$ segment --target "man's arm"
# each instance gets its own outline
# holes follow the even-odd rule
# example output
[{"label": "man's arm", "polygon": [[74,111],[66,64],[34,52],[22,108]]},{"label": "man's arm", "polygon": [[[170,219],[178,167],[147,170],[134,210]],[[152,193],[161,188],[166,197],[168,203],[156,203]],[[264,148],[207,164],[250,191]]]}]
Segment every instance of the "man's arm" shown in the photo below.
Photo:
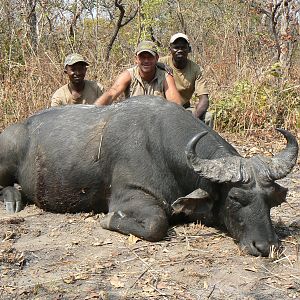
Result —
[{"label": "man's arm", "polygon": [[176,87],[175,82],[173,76],[168,74],[164,83],[166,99],[169,101],[174,102],[179,105],[182,105],[182,99]]},{"label": "man's arm", "polygon": [[204,95],[200,95],[198,99],[199,99],[198,103],[196,104],[196,108],[194,113],[195,117],[199,118],[207,111],[209,104],[209,99],[207,94],[202,94]]},{"label": "man's arm", "polygon": [[97,99],[94,104],[98,106],[105,105],[109,105],[116,99],[120,96],[122,92],[124,92],[130,83],[131,82],[131,78],[130,73],[126,70],[119,75],[115,82],[110,89]]},{"label": "man's arm", "polygon": [[207,83],[203,75],[203,70],[200,66],[196,66],[198,67],[197,73],[198,73],[195,83],[195,95],[197,100],[195,109],[194,113],[195,117],[200,118],[202,118],[207,110],[209,105],[209,98],[208,96],[209,94],[207,86]]},{"label": "man's arm", "polygon": [[63,87],[61,87],[52,95],[51,100],[51,107],[66,105],[67,103],[67,101],[65,93],[63,91]]},{"label": "man's arm", "polygon": [[50,103],[51,107],[53,107],[59,106],[63,105],[61,100],[57,98],[52,98],[51,101],[51,105]]}]

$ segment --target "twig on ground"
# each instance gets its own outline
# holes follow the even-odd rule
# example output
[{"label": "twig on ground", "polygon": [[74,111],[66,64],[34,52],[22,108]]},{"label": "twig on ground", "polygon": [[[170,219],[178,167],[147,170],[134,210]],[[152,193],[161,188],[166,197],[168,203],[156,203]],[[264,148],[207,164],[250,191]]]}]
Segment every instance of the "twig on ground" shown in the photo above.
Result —
[{"label": "twig on ground", "polygon": [[290,276],[300,281],[300,277],[294,276],[296,275],[291,274]]},{"label": "twig on ground", "polygon": [[165,263],[160,264],[160,266],[167,266],[171,264],[172,265],[179,264],[184,262],[185,263],[191,261],[197,262],[200,258],[204,258],[202,257],[192,257],[188,259],[185,258],[181,260],[177,261],[173,261]]},{"label": "twig on ground", "polygon": [[215,283],[210,293],[207,298],[208,300],[210,298],[214,291],[216,286],[216,285]]},{"label": "twig on ground", "polygon": [[273,263],[277,263],[283,260],[288,260],[288,261],[292,267],[293,265],[288,256],[285,255],[285,256],[281,258],[274,261],[273,262]]},{"label": "twig on ground", "polygon": [[285,292],[285,290],[277,287],[275,286],[270,285],[265,283],[264,285],[265,285],[273,289],[279,290]]},{"label": "twig on ground", "polygon": [[[287,279],[283,277],[278,274],[275,273],[271,271],[264,266],[262,264],[262,268],[266,270],[264,271],[267,271],[271,276],[276,277],[282,280],[286,280]],[[263,279],[265,278],[260,278]]]},{"label": "twig on ground", "polygon": [[162,292],[158,289],[152,285],[148,284],[148,285],[156,291],[162,296],[166,299],[169,299],[167,298],[168,296],[168,295]]},{"label": "twig on ground", "polygon": [[146,268],[138,277],[130,287],[126,290],[125,295],[127,295],[128,291],[134,287],[135,285],[144,275],[150,268],[152,266],[150,266]]},{"label": "twig on ground", "polygon": [[[150,265],[143,259],[134,251],[132,250],[128,247],[126,248],[131,252],[147,267],[146,270],[149,271],[154,278],[157,279],[157,276],[151,271],[155,271],[151,269],[152,266]],[[144,275],[143,272],[142,275]]]},{"label": "twig on ground", "polygon": [[190,245],[189,241],[185,228],[183,228],[184,232],[184,235],[186,244],[186,248],[189,249],[191,248]]}]

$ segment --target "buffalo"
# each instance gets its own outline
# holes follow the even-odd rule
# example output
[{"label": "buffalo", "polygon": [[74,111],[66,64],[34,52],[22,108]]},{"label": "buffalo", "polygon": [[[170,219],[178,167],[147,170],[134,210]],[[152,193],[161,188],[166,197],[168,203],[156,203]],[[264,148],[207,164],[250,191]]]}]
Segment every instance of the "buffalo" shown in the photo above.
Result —
[{"label": "buffalo", "polygon": [[183,108],[158,97],[141,95],[110,106],[98,107],[91,105],[78,105],[47,109],[32,116],[20,123],[9,126],[0,134],[0,184],[3,188],[3,197],[6,208],[11,213],[19,211],[27,203],[33,203],[45,210],[58,213],[71,212],[102,212],[107,213],[101,222],[103,228],[126,234],[131,234],[149,241],[159,241],[165,237],[171,223],[175,220],[200,221],[206,224],[215,224],[226,229],[245,251],[256,256],[268,256],[272,247],[279,248],[279,242],[270,217],[270,209],[284,202],[288,190],[274,181],[286,176],[296,163],[298,152],[298,145],[294,136],[286,130],[278,129],[287,140],[286,148],[272,158],[258,155],[251,158],[243,158],[232,146],[213,130]]}]

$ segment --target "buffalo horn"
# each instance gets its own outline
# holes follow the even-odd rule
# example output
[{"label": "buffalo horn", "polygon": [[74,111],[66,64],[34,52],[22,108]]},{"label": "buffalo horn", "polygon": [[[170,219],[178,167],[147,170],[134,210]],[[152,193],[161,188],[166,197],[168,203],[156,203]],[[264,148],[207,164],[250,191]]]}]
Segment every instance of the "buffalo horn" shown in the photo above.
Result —
[{"label": "buffalo horn", "polygon": [[295,165],[297,160],[298,154],[298,144],[295,136],[288,131],[280,128],[276,128],[276,130],[283,134],[286,139],[287,143],[287,147],[267,161],[267,159],[264,160],[267,165],[269,175],[270,179],[275,180],[280,179],[286,176],[292,169]]},{"label": "buffalo horn", "polygon": [[189,166],[197,173],[201,176],[213,182],[219,182],[217,183],[228,182],[236,183],[239,182],[246,182],[249,180],[249,176],[244,165],[244,158],[237,156],[232,156],[215,159],[202,159],[198,157],[195,150],[197,143],[207,132],[196,134],[189,142],[186,147],[186,155]]}]

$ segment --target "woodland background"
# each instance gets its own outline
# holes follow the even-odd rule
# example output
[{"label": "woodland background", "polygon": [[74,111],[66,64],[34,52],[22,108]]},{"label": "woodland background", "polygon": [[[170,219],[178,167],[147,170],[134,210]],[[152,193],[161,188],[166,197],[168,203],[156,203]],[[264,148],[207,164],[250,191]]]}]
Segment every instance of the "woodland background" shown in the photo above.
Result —
[{"label": "woodland background", "polygon": [[[203,66],[210,91],[210,108],[216,115],[215,127],[246,157],[258,154],[269,156],[283,148],[283,137],[274,135],[274,126],[281,126],[296,132],[299,140],[300,116],[300,60],[299,37],[300,0],[88,0],[0,0],[0,116],[0,131],[9,124],[18,121],[50,105],[50,98],[54,91],[68,81],[63,73],[64,56],[74,51],[84,54],[90,63],[87,79],[96,79],[108,88],[119,72],[134,63],[134,50],[139,40],[150,39],[156,42],[162,55],[168,54],[168,42],[171,35],[179,31],[189,35],[192,47],[191,58]],[[135,240],[114,232],[103,230],[99,224],[102,216],[90,214],[53,214],[29,205],[15,217],[8,216],[4,210],[0,210],[0,299],[87,299],[185,299],[189,300],[216,299],[249,300],[300,299],[300,234],[300,215],[299,202],[300,182],[299,163],[293,172],[279,183],[289,188],[287,202],[272,210],[272,218],[276,231],[283,243],[283,250],[278,257],[258,258],[243,254],[231,238],[217,229],[197,224],[172,227],[166,240],[156,243]]]},{"label": "woodland background", "polygon": [[119,0],[1,0],[0,7],[0,112],[2,117],[0,129],[50,105],[50,97],[57,88],[67,82],[63,72],[63,62],[66,55],[74,51],[83,54],[91,63],[86,78],[99,81],[107,88],[111,85],[118,73],[134,63],[134,49],[140,40],[149,39],[154,41],[159,47],[161,55],[168,54],[168,42],[171,35],[177,32],[184,32],[189,36],[192,47],[191,57],[204,68],[210,92],[210,110],[214,111],[216,118],[215,126],[217,130],[225,130],[242,132],[255,129],[270,129],[280,125],[293,131],[300,127],[299,107],[300,103],[300,87],[299,83],[300,67],[299,37],[300,33],[300,0]]}]

